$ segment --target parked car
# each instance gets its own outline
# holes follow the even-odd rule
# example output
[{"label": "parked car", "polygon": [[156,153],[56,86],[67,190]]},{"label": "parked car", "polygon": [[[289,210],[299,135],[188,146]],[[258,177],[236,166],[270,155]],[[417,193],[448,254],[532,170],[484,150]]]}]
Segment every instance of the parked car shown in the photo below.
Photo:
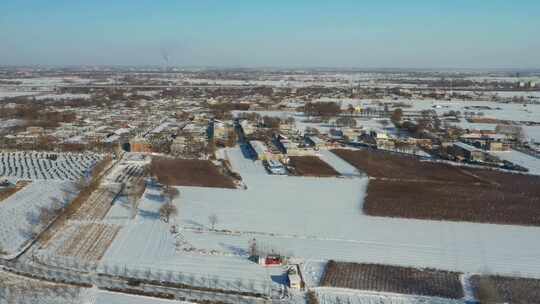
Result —
[{"label": "parked car", "polygon": [[269,160],[264,162],[265,166],[270,173],[273,174],[279,175],[283,175],[287,174],[287,171],[284,165],[280,162],[276,160]]}]

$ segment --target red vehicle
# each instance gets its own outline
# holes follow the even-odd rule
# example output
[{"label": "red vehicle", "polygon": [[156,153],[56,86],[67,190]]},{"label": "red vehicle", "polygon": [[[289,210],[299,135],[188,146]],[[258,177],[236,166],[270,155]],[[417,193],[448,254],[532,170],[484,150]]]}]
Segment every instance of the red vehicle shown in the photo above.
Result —
[{"label": "red vehicle", "polygon": [[265,259],[265,265],[281,265],[282,261],[281,257],[278,255],[268,255]]}]

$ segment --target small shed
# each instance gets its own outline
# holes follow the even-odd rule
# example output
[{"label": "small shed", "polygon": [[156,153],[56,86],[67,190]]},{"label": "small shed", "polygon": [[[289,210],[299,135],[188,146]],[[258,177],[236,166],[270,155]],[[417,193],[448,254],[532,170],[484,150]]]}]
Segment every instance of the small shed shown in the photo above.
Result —
[{"label": "small shed", "polygon": [[484,161],[485,159],[485,154],[482,150],[470,145],[460,142],[456,142],[453,146],[454,151],[456,157],[471,161]]},{"label": "small shed", "polygon": [[253,149],[257,155],[257,159],[262,160],[267,159],[269,151],[268,152],[268,148],[263,142],[255,140],[253,140],[249,142],[250,145]]},{"label": "small shed", "polygon": [[287,272],[289,284],[289,287],[293,289],[301,289],[302,287],[302,281],[301,277],[299,273],[299,269],[298,265],[292,265],[288,270]]},{"label": "small shed", "polygon": [[317,149],[323,146],[325,142],[320,138],[316,136],[306,136],[305,139],[305,141],[307,145],[316,149]]},{"label": "small shed", "polygon": [[283,262],[283,260],[281,256],[276,254],[268,254],[270,255],[263,256],[259,256],[258,259],[258,263],[265,266],[278,266],[282,264]]}]

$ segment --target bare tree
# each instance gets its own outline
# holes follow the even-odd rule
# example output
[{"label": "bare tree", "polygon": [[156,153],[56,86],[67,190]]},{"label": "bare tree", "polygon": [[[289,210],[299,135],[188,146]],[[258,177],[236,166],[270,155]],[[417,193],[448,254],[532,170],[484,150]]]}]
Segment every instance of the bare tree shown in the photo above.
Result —
[{"label": "bare tree", "polygon": [[523,131],[523,127],[520,126],[516,128],[516,139],[518,142],[519,143],[523,143],[527,141],[527,136],[524,130]]},{"label": "bare tree", "polygon": [[89,184],[87,178],[85,176],[81,176],[76,182],[75,180],[75,187],[79,192],[85,189],[88,185]]},{"label": "bare tree", "polygon": [[135,217],[137,213],[137,200],[136,193],[131,189],[127,191],[126,197],[127,201],[130,208],[131,218],[135,218]]},{"label": "bare tree", "polygon": [[160,216],[160,217],[165,223],[169,223],[170,218],[176,216],[178,213],[176,206],[174,206],[171,202],[167,202],[167,203],[161,206],[159,210]]},{"label": "bare tree", "polygon": [[162,194],[167,200],[170,204],[174,198],[179,197],[180,193],[179,193],[178,189],[170,185],[165,185],[162,190]]},{"label": "bare tree", "polygon": [[126,195],[128,203],[131,209],[131,216],[133,219],[136,215],[138,207],[138,203],[140,198],[145,190],[146,186],[144,179],[141,178],[134,183],[127,186],[127,191]]},{"label": "bare tree", "polygon": [[212,228],[210,229],[214,230],[215,226],[219,221],[218,216],[215,214],[211,214],[208,218],[210,224]]},{"label": "bare tree", "polygon": [[253,238],[253,239],[249,241],[249,251],[250,257],[258,256],[259,254],[258,248],[257,246],[257,242],[255,238]]},{"label": "bare tree", "polygon": [[55,210],[49,207],[42,206],[39,210],[38,220],[40,224],[44,226],[50,223],[54,218],[56,214]]}]

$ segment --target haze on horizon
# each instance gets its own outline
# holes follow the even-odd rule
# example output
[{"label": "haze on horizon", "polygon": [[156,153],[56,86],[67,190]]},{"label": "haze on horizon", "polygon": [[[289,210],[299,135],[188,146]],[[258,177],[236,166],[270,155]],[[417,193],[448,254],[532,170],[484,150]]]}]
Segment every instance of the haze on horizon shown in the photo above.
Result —
[{"label": "haze on horizon", "polygon": [[524,0],[517,3],[503,0],[477,1],[438,1],[418,0],[408,1],[388,0],[375,3],[357,0],[337,1],[302,0],[294,1],[222,1],[216,0],[194,1],[84,1],[19,1],[9,0],[0,2],[0,65],[149,65],[243,67],[348,67],[371,68],[520,68],[531,69],[540,68],[540,19],[536,15],[540,8],[540,1]]}]

